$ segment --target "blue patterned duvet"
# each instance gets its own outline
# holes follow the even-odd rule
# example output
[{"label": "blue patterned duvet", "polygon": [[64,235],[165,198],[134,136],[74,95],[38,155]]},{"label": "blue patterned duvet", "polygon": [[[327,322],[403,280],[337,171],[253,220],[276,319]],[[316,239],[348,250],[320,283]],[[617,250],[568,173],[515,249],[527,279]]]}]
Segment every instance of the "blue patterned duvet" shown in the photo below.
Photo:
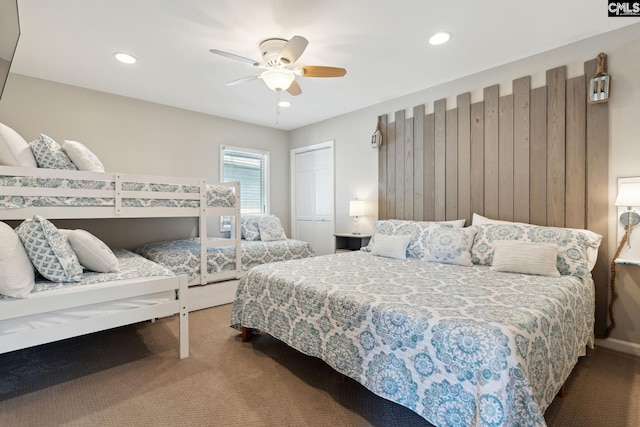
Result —
[{"label": "blue patterned duvet", "polygon": [[484,266],[464,267],[424,262],[418,259],[397,260],[373,256],[363,251],[264,265],[253,268],[240,282],[232,311],[231,326],[256,328],[269,334],[306,354],[321,358],[338,371],[356,380],[378,395],[408,407],[435,425],[522,426],[545,426],[543,414],[592,340],[594,319],[594,287],[592,281],[584,282],[572,275],[556,278],[495,272]]}]

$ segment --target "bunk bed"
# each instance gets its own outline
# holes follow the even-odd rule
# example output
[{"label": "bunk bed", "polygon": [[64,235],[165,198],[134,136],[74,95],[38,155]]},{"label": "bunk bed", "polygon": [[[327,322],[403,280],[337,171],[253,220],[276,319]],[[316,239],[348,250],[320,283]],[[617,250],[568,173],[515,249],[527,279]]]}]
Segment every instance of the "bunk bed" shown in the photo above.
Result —
[{"label": "bunk bed", "polygon": [[200,263],[206,263],[207,249],[223,246],[233,246],[235,255],[232,267],[218,272],[210,273],[205,268],[189,285],[190,300],[198,305],[188,307],[189,311],[232,301],[241,272],[240,213],[240,185],[236,182],[208,185],[204,179],[139,175],[131,174],[52,169],[10,166],[0,166],[0,220],[22,220],[38,214],[48,219],[78,219],[192,217],[198,220],[199,237],[207,237],[207,223],[210,218],[230,217],[232,228],[229,238],[199,239],[200,249]]}]

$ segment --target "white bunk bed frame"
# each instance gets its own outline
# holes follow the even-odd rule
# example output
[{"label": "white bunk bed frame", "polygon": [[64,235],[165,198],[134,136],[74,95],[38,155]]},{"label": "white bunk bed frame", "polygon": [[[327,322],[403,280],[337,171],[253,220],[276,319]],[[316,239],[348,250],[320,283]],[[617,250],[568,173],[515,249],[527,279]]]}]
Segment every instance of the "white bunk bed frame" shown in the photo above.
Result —
[{"label": "white bunk bed frame", "polygon": [[[207,185],[205,179],[139,175],[118,173],[106,173],[0,166],[0,176],[41,178],[46,179],[65,179],[114,182],[114,189],[92,189],[0,186],[0,195],[12,196],[109,198],[114,200],[113,206],[54,206],[7,208],[0,209],[0,220],[23,220],[38,214],[48,219],[85,219],[187,217],[198,218],[199,232],[201,239],[201,276],[189,282],[187,276],[138,278],[63,288],[32,294],[28,299],[10,299],[1,301],[0,321],[147,295],[172,290],[176,292],[176,298],[165,302],[139,306],[114,313],[43,327],[2,336],[0,340],[0,354],[37,345],[124,325],[179,314],[179,358],[188,357],[188,313],[194,310],[224,303],[233,299],[238,280],[241,274],[240,225],[240,187],[238,182],[218,184],[233,188],[237,202],[232,207],[207,207]],[[236,270],[212,274],[207,271],[207,248],[228,245],[232,240],[236,247]],[[213,216],[232,216],[232,238],[211,241],[207,240],[207,218]],[[193,186],[199,188],[199,192],[183,193],[152,191],[124,191],[121,184],[125,182]],[[177,199],[196,201],[193,207],[131,207],[123,205],[122,201],[127,198],[166,200]]]},{"label": "white bunk bed frame", "polygon": [[[126,218],[191,217],[199,219],[199,234],[201,246],[200,257],[201,273],[199,278],[189,281],[189,303],[188,310],[192,311],[227,303],[233,301],[238,282],[242,274],[241,253],[240,210],[240,182],[221,183],[215,184],[233,188],[237,201],[233,207],[207,207],[207,185],[206,180],[199,178],[171,177],[118,173],[108,173],[5,166],[0,166],[0,176],[51,178],[97,181],[112,181],[116,184],[114,189],[83,189],[0,186],[0,194],[12,196],[73,197],[113,198],[115,202],[114,206],[53,206],[0,209],[0,220],[23,220],[37,214],[49,219],[91,219]],[[207,270],[207,247],[229,246],[231,241],[235,248],[235,270],[211,274]],[[198,193],[183,193],[152,191],[122,191],[122,182],[129,182],[196,186],[200,189]],[[198,201],[198,207],[133,207],[123,206],[122,200],[128,198],[151,199],[161,200],[178,199]],[[232,216],[231,238],[208,241],[207,218],[213,216]]]}]

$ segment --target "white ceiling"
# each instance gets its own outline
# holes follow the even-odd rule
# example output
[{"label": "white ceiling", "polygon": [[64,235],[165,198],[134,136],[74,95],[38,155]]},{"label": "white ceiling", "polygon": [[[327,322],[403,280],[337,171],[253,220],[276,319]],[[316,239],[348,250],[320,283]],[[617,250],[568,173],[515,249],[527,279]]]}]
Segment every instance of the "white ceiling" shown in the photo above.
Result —
[{"label": "white ceiling", "polygon": [[[497,0],[225,0],[18,0],[22,32],[11,72],[272,127],[293,129],[375,104],[638,22],[631,18],[607,18],[606,2],[599,0],[545,0],[529,1]],[[228,82],[257,72],[251,65],[208,53],[213,48],[260,60],[258,45],[264,39],[273,37],[288,38],[302,34],[310,43],[297,64],[339,66],[349,70],[345,78],[297,78],[304,92],[300,96],[280,95],[294,104],[290,108],[282,109],[276,126],[276,94],[258,80],[231,87],[224,86]],[[427,43],[428,36],[441,29],[453,33],[450,43],[435,47]],[[128,66],[115,61],[112,54],[118,51],[130,52],[139,59],[137,64]]]}]

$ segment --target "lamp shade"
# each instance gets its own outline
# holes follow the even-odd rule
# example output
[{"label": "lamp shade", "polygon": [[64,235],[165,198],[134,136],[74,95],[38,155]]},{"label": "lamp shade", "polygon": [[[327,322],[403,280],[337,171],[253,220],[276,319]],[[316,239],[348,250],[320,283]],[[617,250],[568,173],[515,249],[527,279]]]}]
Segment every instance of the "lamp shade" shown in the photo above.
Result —
[{"label": "lamp shade", "polygon": [[275,91],[280,91],[287,90],[291,85],[295,78],[295,76],[293,72],[286,70],[277,68],[273,68],[265,71],[261,74],[261,77],[269,88]]},{"label": "lamp shade", "polygon": [[349,216],[354,217],[363,216],[364,214],[364,201],[358,200],[351,200],[349,203]]},{"label": "lamp shade", "polygon": [[618,194],[615,203],[616,206],[625,206],[629,207],[636,206],[640,206],[640,182],[622,182],[619,187]]}]

